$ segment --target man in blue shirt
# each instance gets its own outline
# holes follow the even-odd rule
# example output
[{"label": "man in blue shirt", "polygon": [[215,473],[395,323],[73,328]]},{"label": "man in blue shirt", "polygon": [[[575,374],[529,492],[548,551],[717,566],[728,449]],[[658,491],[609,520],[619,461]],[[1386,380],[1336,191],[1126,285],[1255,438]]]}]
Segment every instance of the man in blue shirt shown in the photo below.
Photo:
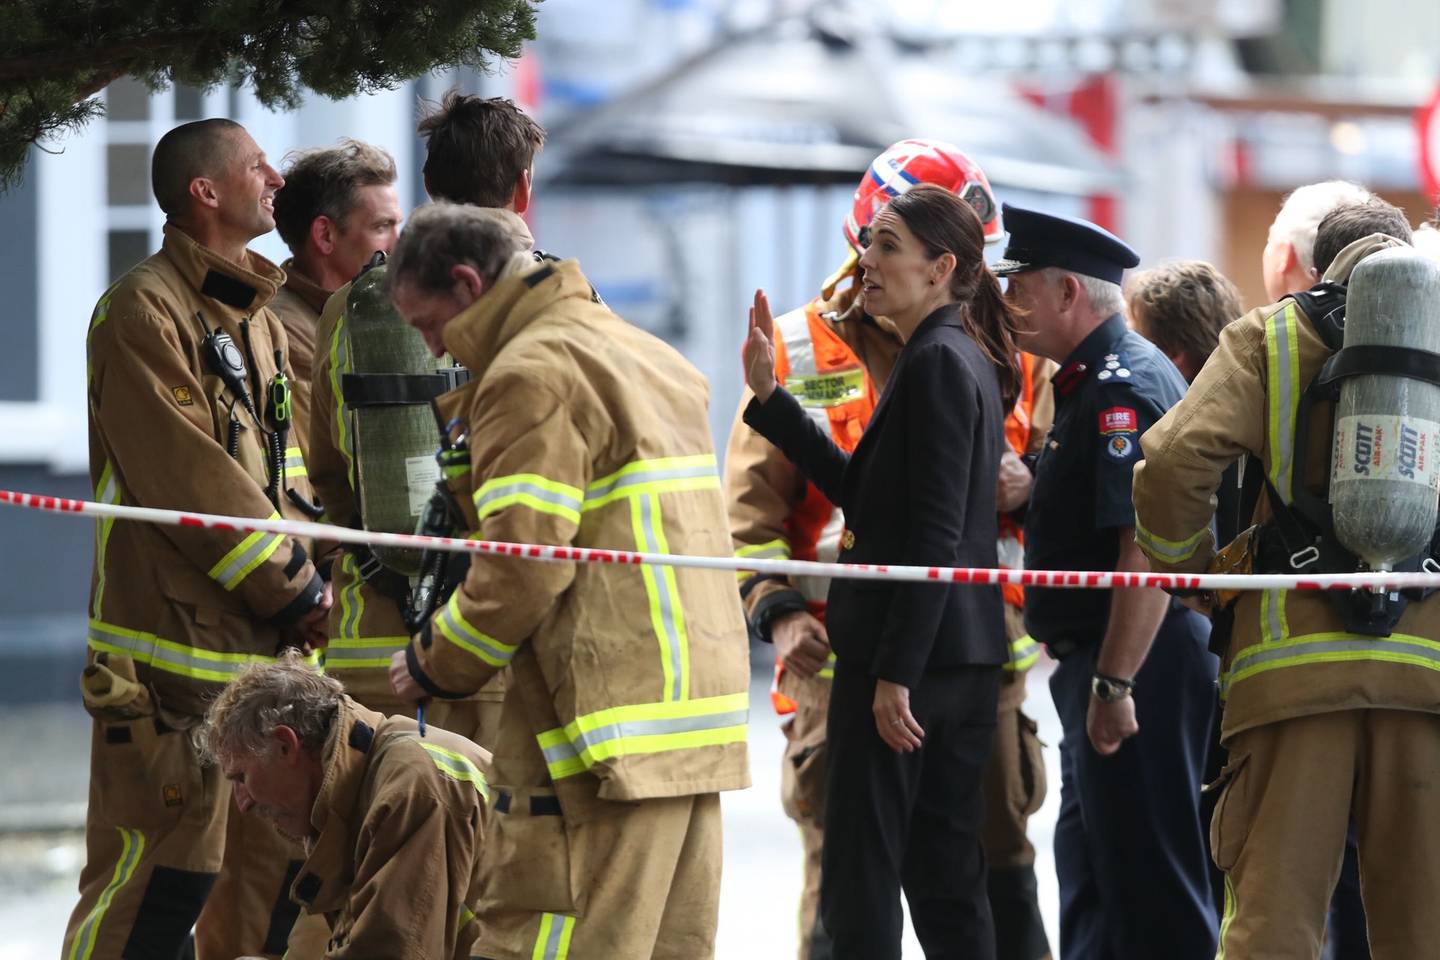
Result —
[{"label": "man in blue shirt", "polygon": [[[1061,810],[1054,840],[1061,899],[1061,954],[1068,960],[1128,960],[1143,957],[1211,960],[1218,935],[1199,805],[1218,663],[1208,649],[1209,622],[1157,589],[1026,589],[1026,627],[1060,662],[1051,679],[1052,694],[1063,725]],[[1178,370],[1153,345],[1128,329],[1122,316],[1121,277],[1139,258],[1123,241],[1094,224],[1006,205],[1003,216],[1011,238],[996,272],[1008,278],[1011,301],[1025,310],[1023,348],[1056,360],[1054,424],[1039,457],[1025,526],[1026,568],[1070,570],[1146,570],[1146,563],[1135,542],[1130,478],[1141,453],[1138,437],[1183,396],[1186,385]]]}]

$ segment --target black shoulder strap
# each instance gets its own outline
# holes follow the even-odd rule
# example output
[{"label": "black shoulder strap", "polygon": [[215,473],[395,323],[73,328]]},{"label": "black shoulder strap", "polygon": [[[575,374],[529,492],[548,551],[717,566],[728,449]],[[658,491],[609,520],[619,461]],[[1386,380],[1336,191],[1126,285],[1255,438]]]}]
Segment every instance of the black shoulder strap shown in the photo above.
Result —
[{"label": "black shoulder strap", "polygon": [[1343,344],[1347,287],[1341,284],[1325,281],[1317,284],[1308,291],[1291,294],[1297,305],[1311,322],[1326,345],[1333,352],[1339,350]]},{"label": "black shoulder strap", "polygon": [[1440,354],[1425,350],[1393,345],[1354,345],[1340,349],[1325,363],[1316,379],[1318,386],[1327,387],[1346,377],[1370,374],[1404,377],[1440,385]]},{"label": "black shoulder strap", "polygon": [[346,405],[356,409],[376,406],[425,404],[469,380],[469,372],[463,368],[455,367],[429,374],[346,373],[342,376],[342,393]]}]

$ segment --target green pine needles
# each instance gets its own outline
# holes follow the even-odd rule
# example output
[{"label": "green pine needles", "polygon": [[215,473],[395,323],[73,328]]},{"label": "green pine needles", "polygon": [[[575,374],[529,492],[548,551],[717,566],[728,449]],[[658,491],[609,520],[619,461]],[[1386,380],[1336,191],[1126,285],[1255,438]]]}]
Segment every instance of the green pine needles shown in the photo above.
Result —
[{"label": "green pine needles", "polygon": [[133,76],[154,90],[179,82],[205,89],[234,82],[247,83],[267,107],[297,107],[304,89],[335,99],[393,87],[437,68],[461,66],[487,70],[498,60],[519,57],[522,41],[535,37],[535,0],[9,0],[0,4],[0,185],[10,185],[20,176],[30,144],[44,145],[80,128],[104,110],[94,95],[120,76]]}]

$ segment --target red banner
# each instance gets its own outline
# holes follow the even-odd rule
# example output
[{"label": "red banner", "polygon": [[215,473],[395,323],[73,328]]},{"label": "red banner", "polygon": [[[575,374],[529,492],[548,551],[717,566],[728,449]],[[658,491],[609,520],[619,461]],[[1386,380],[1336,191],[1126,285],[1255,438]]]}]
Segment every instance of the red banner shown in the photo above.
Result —
[{"label": "red banner", "polygon": [[1419,151],[1420,180],[1422,189],[1432,203],[1440,199],[1440,85],[1416,114],[1416,128]]}]

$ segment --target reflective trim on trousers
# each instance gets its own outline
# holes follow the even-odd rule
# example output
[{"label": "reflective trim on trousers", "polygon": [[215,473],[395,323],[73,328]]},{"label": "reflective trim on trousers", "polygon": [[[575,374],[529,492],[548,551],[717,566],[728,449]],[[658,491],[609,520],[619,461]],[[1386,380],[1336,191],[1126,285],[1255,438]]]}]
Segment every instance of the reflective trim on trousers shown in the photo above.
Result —
[{"label": "reflective trim on trousers", "polygon": [[541,917],[538,936],[532,954],[532,960],[567,960],[576,918],[557,914],[543,913]]},{"label": "reflective trim on trousers", "polygon": [[1226,936],[1234,921],[1237,910],[1237,900],[1231,877],[1227,874],[1223,878],[1224,896],[1224,910],[1219,929],[1219,944],[1215,960],[1225,960],[1226,954]]},{"label": "reflective trim on trousers", "polygon": [[67,960],[89,960],[95,947],[97,931],[117,892],[133,878],[143,856],[145,838],[140,831],[118,828],[122,838],[122,850],[111,879],[76,931]]},{"label": "reflective trim on trousers", "polygon": [[745,742],[749,708],[747,692],[702,699],[613,707],[580,717],[565,726],[542,733],[537,738],[553,778],[558,779],[584,772],[597,763],[621,756],[648,754],[727,743]]}]

